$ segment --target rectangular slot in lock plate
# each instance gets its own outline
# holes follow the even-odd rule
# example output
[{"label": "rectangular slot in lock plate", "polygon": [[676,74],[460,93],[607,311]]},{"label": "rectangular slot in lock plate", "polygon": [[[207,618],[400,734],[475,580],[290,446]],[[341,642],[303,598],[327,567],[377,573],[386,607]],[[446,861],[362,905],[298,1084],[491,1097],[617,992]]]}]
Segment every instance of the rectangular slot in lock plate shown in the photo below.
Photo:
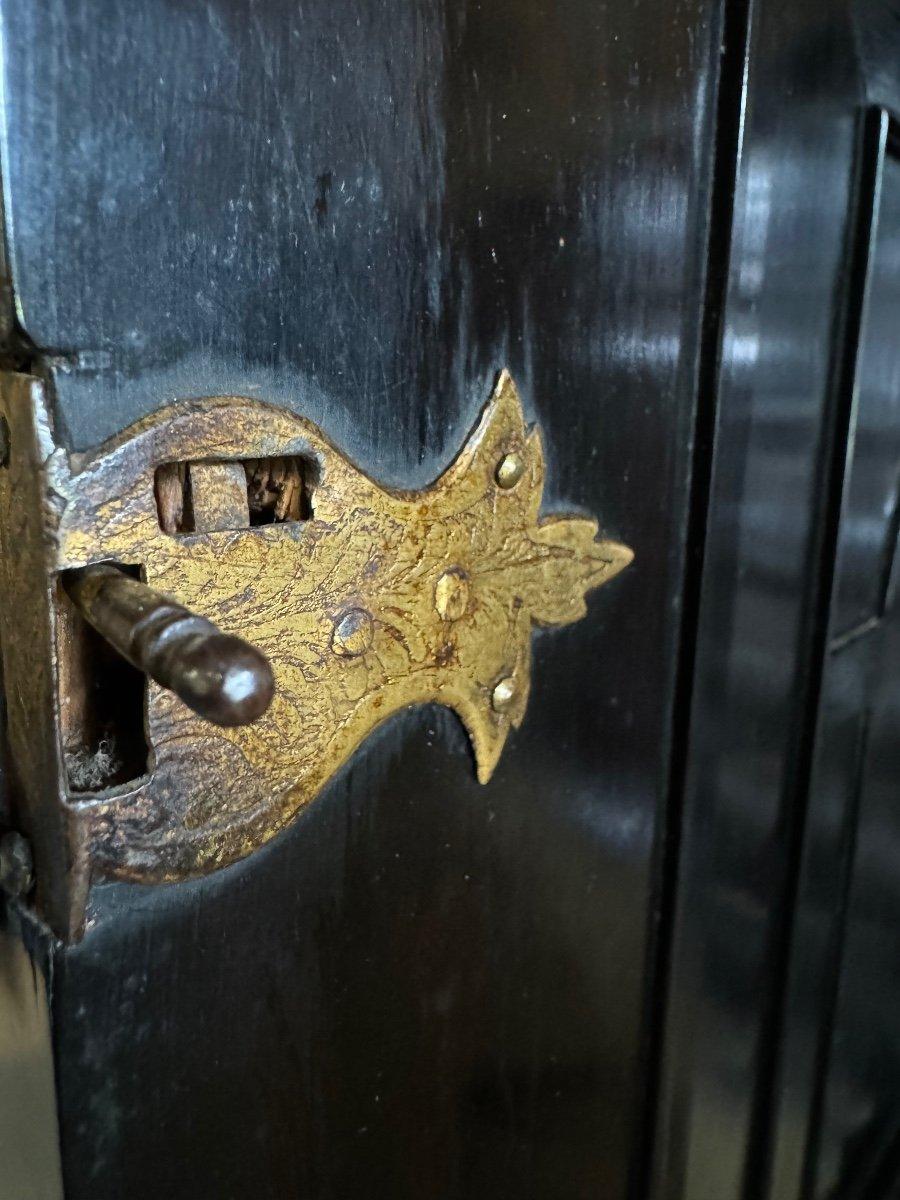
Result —
[{"label": "rectangular slot in lock plate", "polygon": [[[139,779],[147,773],[149,750],[145,731],[146,677],[117,653],[102,636],[84,620],[57,577],[55,589],[56,613],[56,640],[60,734],[68,791],[73,794],[94,793]],[[140,568],[116,564],[120,569],[138,579],[142,577]]]},{"label": "rectangular slot in lock plate", "polygon": [[314,514],[312,501],[316,478],[316,462],[299,456],[248,459],[239,461],[201,461],[165,463],[156,470],[155,493],[160,525],[164,532],[176,535],[238,529],[262,525],[310,520]]}]

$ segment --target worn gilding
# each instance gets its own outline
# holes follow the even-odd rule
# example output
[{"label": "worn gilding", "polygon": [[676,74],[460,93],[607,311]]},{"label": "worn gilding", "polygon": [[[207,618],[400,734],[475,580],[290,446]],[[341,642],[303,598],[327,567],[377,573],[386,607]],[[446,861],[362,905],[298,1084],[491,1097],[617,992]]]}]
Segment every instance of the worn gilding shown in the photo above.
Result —
[{"label": "worn gilding", "polygon": [[[105,559],[142,566],[147,583],[263,650],[274,667],[277,695],[265,716],[249,728],[217,729],[194,716],[176,697],[150,684],[147,716],[152,768],[147,777],[120,791],[67,800],[90,862],[109,876],[148,881],[177,879],[231,863],[271,837],[311,800],[372,729],[404,706],[436,700],[458,712],[470,736],[481,782],[489,781],[511,728],[521,723],[529,697],[531,628],[573,622],[585,614],[585,594],[628,565],[631,550],[597,538],[597,523],[585,517],[539,517],[544,471],[540,433],[526,428],[513,379],[504,371],[475,430],[454,462],[434,484],[418,493],[386,490],[368,478],[329,443],[315,426],[282,409],[232,396],[180,403],[147,418],[96,454],[76,462],[56,449],[42,463],[53,523],[51,572]],[[241,460],[291,455],[313,461],[316,480],[309,519],[245,528],[217,529],[177,536],[162,530],[154,497],[154,472],[164,463]],[[34,389],[35,425],[46,429],[39,388]]]}]

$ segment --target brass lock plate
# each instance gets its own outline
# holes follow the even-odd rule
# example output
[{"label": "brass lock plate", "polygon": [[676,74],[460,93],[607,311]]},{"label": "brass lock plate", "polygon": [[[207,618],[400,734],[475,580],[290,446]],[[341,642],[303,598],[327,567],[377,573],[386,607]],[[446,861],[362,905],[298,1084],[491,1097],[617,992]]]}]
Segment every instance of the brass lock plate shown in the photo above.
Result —
[{"label": "brass lock plate", "polygon": [[[515,384],[504,370],[475,430],[453,463],[432,486],[413,493],[384,489],[361,472],[309,422],[283,409],[235,396],[183,402],[158,411],[91,455],[73,458],[55,444],[39,380],[7,375],[2,392],[2,416],[8,436],[7,467],[0,472],[0,525],[3,541],[3,644],[9,706],[10,741],[24,826],[36,842],[38,885],[49,871],[67,883],[45,887],[39,899],[55,929],[76,934],[90,876],[149,882],[181,880],[234,862],[276,834],[308,803],[374,728],[404,706],[433,701],[457,711],[471,737],[480,781],[488,782],[509,734],[522,720],[529,697],[532,627],[567,624],[585,615],[585,594],[623,570],[633,553],[616,542],[597,539],[597,523],[584,517],[540,516],[545,461],[538,429],[527,429]],[[101,560],[124,564],[156,589],[261,649],[272,663],[277,688],[270,708],[254,725],[220,729],[197,717],[173,695],[150,683],[145,698],[146,770],[139,777],[89,791],[74,789],[66,761],[67,704],[66,621],[57,580],[67,570]],[[281,511],[278,519],[264,520],[266,488]],[[258,464],[282,464],[275,486]]]}]

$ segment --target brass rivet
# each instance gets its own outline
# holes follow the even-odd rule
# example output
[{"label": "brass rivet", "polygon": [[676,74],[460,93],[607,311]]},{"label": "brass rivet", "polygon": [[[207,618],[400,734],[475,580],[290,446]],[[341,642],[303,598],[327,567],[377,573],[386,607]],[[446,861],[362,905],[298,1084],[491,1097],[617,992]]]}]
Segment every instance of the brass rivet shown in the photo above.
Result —
[{"label": "brass rivet", "polygon": [[441,617],[454,622],[464,615],[468,606],[469,588],[467,577],[460,567],[453,567],[444,572],[436,582],[434,601],[436,610]]},{"label": "brass rivet", "polygon": [[501,679],[494,687],[491,698],[492,706],[496,712],[505,712],[512,704],[516,696],[516,685],[513,676],[508,676]]},{"label": "brass rivet", "polygon": [[509,489],[515,486],[522,477],[524,470],[524,460],[520,454],[512,452],[503,456],[496,468],[495,476],[498,486],[504,489]]},{"label": "brass rivet", "polygon": [[341,615],[334,627],[331,640],[332,649],[336,654],[349,658],[357,657],[365,653],[373,642],[373,623],[371,615],[365,610],[360,608],[351,608]]}]

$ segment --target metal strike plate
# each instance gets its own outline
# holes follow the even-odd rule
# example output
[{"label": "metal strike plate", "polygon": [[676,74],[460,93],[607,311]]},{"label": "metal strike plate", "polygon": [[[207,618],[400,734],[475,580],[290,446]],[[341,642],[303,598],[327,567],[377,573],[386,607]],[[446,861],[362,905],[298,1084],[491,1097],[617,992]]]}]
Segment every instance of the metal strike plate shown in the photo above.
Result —
[{"label": "metal strike plate", "polygon": [[[431,487],[413,493],[383,489],[344,457],[311,422],[258,401],[229,396],[179,403],[152,414],[91,455],[71,456],[56,445],[39,380],[7,374],[0,399],[8,453],[0,477],[3,637],[11,752],[21,828],[33,838],[39,906],[57,933],[77,937],[92,876],[155,883],[203,874],[243,857],[277,833],[309,802],[374,728],[404,706],[435,700],[456,711],[470,734],[480,781],[489,781],[511,728],[521,723],[529,697],[532,627],[566,624],[585,615],[585,594],[620,572],[633,558],[627,547],[597,538],[597,522],[581,517],[539,517],[545,465],[539,431],[527,429],[513,380],[503,372],[477,426],[453,463]],[[263,650],[272,664],[276,686],[272,707],[254,725],[232,728],[212,727],[152,682],[144,690],[147,762],[138,777],[95,787],[73,784],[72,751],[65,741],[73,726],[72,619],[60,598],[62,572],[102,560],[125,565],[154,588]],[[282,507],[280,519],[254,524],[268,487]],[[274,485],[254,463],[294,463]],[[243,503],[242,477],[252,503]]]}]

